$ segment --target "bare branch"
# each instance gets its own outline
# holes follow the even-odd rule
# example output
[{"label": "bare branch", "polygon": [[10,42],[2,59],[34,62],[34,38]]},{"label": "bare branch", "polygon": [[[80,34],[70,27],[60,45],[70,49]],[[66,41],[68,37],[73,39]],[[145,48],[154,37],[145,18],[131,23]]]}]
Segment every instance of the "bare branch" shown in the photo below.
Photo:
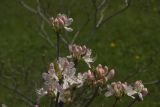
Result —
[{"label": "bare branch", "polygon": [[60,38],[64,44],[68,45],[69,42],[61,35],[60,34]]},{"label": "bare branch", "polygon": [[37,0],[37,9],[35,9],[30,6],[25,2],[23,1],[25,0],[19,0],[20,4],[29,11],[37,15],[40,15],[38,16],[46,22],[49,23],[48,18],[43,14],[39,0]]},{"label": "bare branch", "polygon": [[20,4],[25,8],[31,12],[35,14],[37,14],[37,11],[33,8],[26,4],[23,0],[19,0]]},{"label": "bare branch", "polygon": [[137,68],[137,70],[136,71],[131,73],[126,76],[126,79],[125,77],[123,81],[126,81],[132,78],[140,73],[145,71],[146,69]]},{"label": "bare branch", "polygon": [[5,88],[11,91],[12,91],[19,96],[21,100],[28,104],[29,106],[34,107],[35,103],[34,105],[34,101],[33,101],[29,98],[23,94],[21,93],[23,92],[18,91],[15,87],[11,87],[6,85],[1,82],[0,81],[0,85]]},{"label": "bare branch", "polygon": [[98,8],[96,4],[96,0],[91,0],[94,8],[94,29],[93,30],[97,29],[96,28],[97,20]]},{"label": "bare branch", "polygon": [[108,17],[104,19],[101,23],[98,23],[100,24],[95,27],[99,28],[104,25],[104,24],[110,20],[114,17],[122,13],[127,10],[130,6],[131,4],[131,0],[125,0],[126,6],[120,10],[114,13]]},{"label": "bare branch", "polygon": [[87,20],[85,22],[79,29],[75,34],[71,41],[71,44],[73,44],[81,31],[82,31],[89,22],[90,21],[89,16],[88,14]]},{"label": "bare branch", "polygon": [[152,65],[154,60],[153,61],[153,57],[151,57],[146,65],[140,65],[142,66],[135,65],[137,66],[135,70],[134,71],[136,72],[132,72],[127,75],[126,78],[125,77],[123,81],[126,81],[132,78],[142,72],[145,72],[150,65]]},{"label": "bare branch", "polygon": [[39,1],[40,0],[37,0],[37,11],[39,15],[45,22],[49,23],[48,19],[42,12],[41,5]]},{"label": "bare branch", "polygon": [[97,95],[99,87],[96,87],[95,91],[93,95],[89,100],[84,106],[85,107],[89,107],[89,106],[93,101]]},{"label": "bare branch", "polygon": [[97,29],[102,22],[104,17],[104,14],[103,14],[106,8],[103,8],[100,12],[100,17],[96,25],[96,27]]},{"label": "bare branch", "polygon": [[44,26],[44,22],[43,20],[40,26],[41,33],[40,31],[39,34],[39,35],[49,43],[52,48],[55,48],[56,47],[56,43],[55,45],[51,40],[49,36],[45,30]]},{"label": "bare branch", "polygon": [[99,6],[97,7],[99,11],[100,10],[103,9],[105,6],[107,2],[105,1],[107,0],[103,0]]},{"label": "bare branch", "polygon": [[153,81],[146,82],[143,84],[148,85],[159,84],[160,82],[160,80],[155,80]]}]

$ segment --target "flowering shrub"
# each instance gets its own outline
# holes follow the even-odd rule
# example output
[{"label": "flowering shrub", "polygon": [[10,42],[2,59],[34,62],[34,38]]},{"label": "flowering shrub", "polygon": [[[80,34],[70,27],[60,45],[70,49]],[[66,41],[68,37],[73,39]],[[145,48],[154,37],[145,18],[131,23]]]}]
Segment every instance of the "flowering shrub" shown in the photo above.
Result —
[{"label": "flowering shrub", "polygon": [[[115,74],[115,70],[114,69],[110,69],[106,66],[99,64],[96,66],[94,66],[95,59],[92,55],[92,51],[84,45],[82,46],[74,44],[70,44],[68,47],[69,49],[70,55],[69,55],[65,57],[60,57],[59,54],[59,40],[57,40],[57,58],[54,62],[50,63],[49,67],[48,72],[44,72],[41,77],[45,80],[44,81],[42,88],[38,89],[37,92],[37,101],[35,106],[38,107],[40,106],[40,101],[41,97],[45,96],[49,96],[54,99],[51,101],[55,101],[55,107],[61,107],[70,102],[71,104],[73,101],[73,96],[72,98],[73,92],[74,92],[79,88],[85,87],[88,86],[92,88],[90,89],[96,89],[96,93],[104,94],[107,98],[113,96],[117,99],[113,107],[119,99],[126,95],[134,99],[133,101],[128,107],[132,106],[133,102],[138,101],[142,101],[144,96],[148,95],[148,90],[144,86],[141,80],[136,81],[133,85],[128,84],[127,82],[123,83],[119,81],[110,83]],[[65,30],[70,32],[74,30],[73,29],[69,27],[73,21],[73,19],[72,18],[68,18],[66,15],[62,14],[58,14],[56,18],[50,18],[50,22],[57,36],[57,39],[59,39],[59,35],[63,32],[61,31]],[[88,67],[85,72],[77,71],[79,61],[82,61],[86,63]],[[87,107],[86,104],[85,107]]]}]

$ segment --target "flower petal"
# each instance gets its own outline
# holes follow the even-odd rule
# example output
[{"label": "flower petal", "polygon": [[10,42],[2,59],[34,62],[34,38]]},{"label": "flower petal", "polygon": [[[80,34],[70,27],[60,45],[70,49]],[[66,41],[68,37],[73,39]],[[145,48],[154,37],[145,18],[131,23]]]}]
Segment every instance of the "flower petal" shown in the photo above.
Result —
[{"label": "flower petal", "polygon": [[68,27],[64,27],[66,31],[71,32],[73,31],[73,29]]},{"label": "flower petal", "polygon": [[113,95],[114,94],[110,91],[107,91],[105,94],[106,97],[109,97]]}]

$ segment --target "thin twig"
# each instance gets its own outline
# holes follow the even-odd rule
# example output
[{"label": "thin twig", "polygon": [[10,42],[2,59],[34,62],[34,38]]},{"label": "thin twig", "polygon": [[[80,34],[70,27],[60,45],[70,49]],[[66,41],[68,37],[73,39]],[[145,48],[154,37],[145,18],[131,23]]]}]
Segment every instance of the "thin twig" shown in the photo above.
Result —
[{"label": "thin twig", "polygon": [[56,48],[56,46],[51,40],[48,34],[45,30],[44,25],[44,21],[42,21],[40,28],[41,32],[39,32],[39,34],[42,38],[46,40],[52,48]]},{"label": "thin twig", "polygon": [[62,35],[59,35],[61,40],[62,40],[62,42],[68,46],[68,42],[69,43]]},{"label": "thin twig", "polygon": [[71,41],[71,44],[73,44],[81,31],[82,31],[89,22],[90,20],[89,16],[88,14],[87,20],[85,22],[79,29],[75,34]]},{"label": "thin twig", "polygon": [[37,14],[35,15],[40,15],[38,16],[46,22],[49,23],[48,18],[42,13],[40,4],[39,0],[37,0],[37,8],[35,9],[30,6],[23,0],[19,0],[19,3],[25,8],[32,13]]},{"label": "thin twig", "polygon": [[35,104],[36,103],[29,98],[23,94],[21,93],[23,92],[21,92],[16,89],[14,88],[16,87],[11,87],[6,85],[1,82],[0,81],[0,85],[5,88],[11,91],[12,91],[20,97],[22,101],[23,101],[28,104],[28,105],[33,107]]},{"label": "thin twig", "polygon": [[92,2],[94,9],[94,31],[96,28],[97,23],[97,19],[98,9],[96,4],[96,0],[92,0]]},{"label": "thin twig", "polygon": [[124,79],[123,81],[126,81],[132,78],[142,72],[145,72],[146,71],[146,67],[147,68],[153,64],[153,57],[151,57],[147,64],[142,66],[139,66],[138,68],[138,64],[136,70],[133,70],[136,72],[132,72],[127,75]]},{"label": "thin twig", "polygon": [[159,84],[160,82],[160,80],[156,80],[154,81],[146,82],[143,84],[148,85]]},{"label": "thin twig", "polygon": [[31,12],[35,14],[37,14],[37,11],[33,8],[26,4],[23,0],[19,0],[19,3],[25,8]]},{"label": "thin twig", "polygon": [[93,95],[90,99],[84,106],[85,107],[89,107],[89,106],[95,98],[97,95],[99,87],[98,86],[95,90],[94,94]]},{"label": "thin twig", "polygon": [[57,60],[59,60],[60,52],[60,36],[58,32],[56,33],[57,39],[57,46],[56,44],[57,48]]},{"label": "thin twig", "polygon": [[49,23],[48,19],[44,14],[42,11],[40,2],[41,1],[37,0],[37,11],[39,15],[45,22]]},{"label": "thin twig", "polygon": [[97,8],[98,10],[102,10],[105,6],[107,2],[107,0],[103,0]]},{"label": "thin twig", "polygon": [[50,102],[50,107],[53,107],[54,103],[53,104],[54,98],[55,97],[51,97],[51,102],[50,100],[51,104]]},{"label": "thin twig", "polygon": [[[56,44],[57,48],[57,60],[59,60],[60,52],[60,39],[59,32],[56,32],[57,40],[57,46]],[[56,98],[55,107],[58,107],[58,102],[60,94],[60,92],[57,92]],[[61,80],[60,79],[59,84],[61,84]]]},{"label": "thin twig", "polygon": [[99,26],[96,27],[99,28],[104,25],[104,24],[110,20],[114,17],[122,13],[128,9],[131,5],[131,0],[126,0],[127,2],[126,1],[126,6],[120,10],[114,13],[108,17],[103,20],[99,25]]},{"label": "thin twig", "polygon": [[137,100],[138,99],[134,99],[127,107],[129,107],[133,106],[133,105]]},{"label": "thin twig", "polygon": [[117,98],[116,98],[114,103],[112,107],[115,107],[119,99]]}]

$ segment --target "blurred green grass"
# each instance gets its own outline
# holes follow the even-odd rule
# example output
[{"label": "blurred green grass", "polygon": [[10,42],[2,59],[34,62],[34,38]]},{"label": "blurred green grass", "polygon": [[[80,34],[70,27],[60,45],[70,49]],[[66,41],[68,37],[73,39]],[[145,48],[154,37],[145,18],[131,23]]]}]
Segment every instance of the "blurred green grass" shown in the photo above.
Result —
[{"label": "blurred green grass", "polygon": [[[160,8],[158,7],[160,3],[158,0],[140,0],[134,0],[130,8],[126,11],[119,15],[115,17],[107,23],[92,36],[91,33],[93,23],[93,19],[91,17],[89,24],[85,27],[76,40],[77,43],[81,44],[85,44],[94,50],[95,56],[97,56],[97,64],[100,63],[107,65],[116,69],[116,75],[114,81],[123,80],[128,74],[132,72],[136,72],[137,68],[145,68],[145,72],[141,72],[134,77],[129,80],[129,82],[133,82],[138,79],[141,79],[145,82],[156,80],[160,78],[159,67],[160,69],[160,46],[159,48],[160,40],[160,25],[159,21],[160,17]],[[40,19],[35,15],[29,12],[18,3],[18,1],[5,0],[0,3],[0,46],[0,56],[1,68],[0,70],[1,74],[10,75],[14,76],[15,81],[18,81],[18,87],[22,90],[24,94],[35,98],[35,90],[40,87],[41,80],[41,73],[47,69],[49,63],[54,60],[55,56],[55,50],[44,40],[38,35],[39,31],[38,28],[40,23]],[[47,0],[46,2],[43,0],[43,7],[47,10],[49,14],[55,16],[58,12],[65,13],[74,18],[73,28],[75,29],[74,32],[69,34],[67,38],[71,40],[78,27],[82,26],[86,19],[88,13],[92,15],[93,8],[90,1],[80,0],[82,1],[70,0],[70,2],[61,0],[49,1]],[[159,89],[160,91],[160,85],[154,84],[156,85],[147,85],[149,91],[149,95],[145,98],[144,102],[136,104],[136,107],[156,107],[160,106],[159,100],[160,96]],[[7,90],[0,85],[0,103],[4,103],[10,106],[25,107],[26,105],[20,100],[18,96],[12,92]],[[105,11],[105,15],[109,15],[123,6],[122,0],[120,1],[113,0]],[[103,96],[99,96],[92,104],[92,107],[99,107],[101,103],[105,106],[112,104],[115,99],[111,98],[108,99]],[[55,36],[52,30],[46,24],[46,28],[53,41],[55,41]],[[119,103],[118,107],[122,107],[127,106],[128,99],[124,98]],[[10,85],[14,81],[9,79],[1,82]],[[36,2],[31,0],[27,2],[34,7],[36,6]],[[24,78],[23,72],[28,73],[28,78]],[[67,49],[63,43],[62,50]],[[88,41],[86,41],[90,36],[91,35],[91,39]],[[65,51],[62,55],[67,55]],[[48,4],[50,6],[47,8]]]}]

